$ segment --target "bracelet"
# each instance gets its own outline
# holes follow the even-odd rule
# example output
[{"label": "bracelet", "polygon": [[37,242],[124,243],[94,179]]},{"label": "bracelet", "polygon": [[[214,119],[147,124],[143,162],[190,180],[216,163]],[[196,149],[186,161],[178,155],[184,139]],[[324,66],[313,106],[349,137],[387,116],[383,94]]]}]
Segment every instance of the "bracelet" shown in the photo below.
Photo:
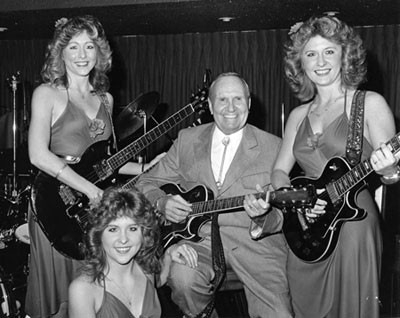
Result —
[{"label": "bracelet", "polygon": [[396,183],[400,180],[400,167],[398,166],[396,166],[396,171],[391,175],[387,176],[383,176],[380,178],[382,183],[386,185],[390,185]]},{"label": "bracelet", "polygon": [[64,164],[56,174],[55,177],[57,180],[63,171],[67,166],[67,165],[65,162]]},{"label": "bracelet", "polygon": [[157,211],[161,212],[160,205],[159,201],[161,201],[159,200],[163,198],[161,197],[157,199],[155,203],[155,207]]}]

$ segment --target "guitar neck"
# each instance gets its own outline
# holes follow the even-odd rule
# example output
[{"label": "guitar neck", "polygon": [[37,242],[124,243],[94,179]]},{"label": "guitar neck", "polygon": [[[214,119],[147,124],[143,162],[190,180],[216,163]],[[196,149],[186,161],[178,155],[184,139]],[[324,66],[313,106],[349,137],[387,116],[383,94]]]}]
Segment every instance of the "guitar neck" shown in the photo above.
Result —
[{"label": "guitar neck", "polygon": [[[331,187],[326,187],[331,197],[332,198],[341,197],[345,194],[360,182],[365,179],[368,175],[374,171],[370,162],[370,159],[366,159],[357,165],[334,182],[331,185]],[[398,133],[386,143],[389,148],[393,154],[395,154],[400,151],[400,133]]]},{"label": "guitar neck", "polygon": [[124,164],[149,145],[174,127],[192,114],[193,114],[195,110],[192,103],[189,104],[179,111],[171,116],[160,124],[152,129],[147,133],[130,144],[109,158],[107,159],[107,163],[111,168],[114,172],[118,168]]},{"label": "guitar neck", "polygon": [[[303,207],[313,206],[316,195],[314,186],[308,185],[300,188],[284,188],[274,191],[258,192],[253,194],[256,199],[268,200],[268,203],[273,206],[283,209],[284,208],[300,206]],[[242,208],[245,197],[245,195],[238,196],[192,203],[192,211],[189,216],[198,216],[213,213],[225,212],[232,209]]]},{"label": "guitar neck", "polygon": [[141,176],[142,175],[152,170],[158,163],[157,161],[157,163],[151,166],[147,169],[142,172],[136,176],[132,178],[126,183],[121,187],[124,189],[133,189],[137,182]]},{"label": "guitar neck", "polygon": [[[189,216],[197,216],[227,211],[243,207],[243,204],[245,197],[244,195],[240,196],[226,198],[213,200],[192,203],[192,210],[189,214]],[[268,193],[255,193],[254,196],[258,199],[260,198],[265,199]]]}]

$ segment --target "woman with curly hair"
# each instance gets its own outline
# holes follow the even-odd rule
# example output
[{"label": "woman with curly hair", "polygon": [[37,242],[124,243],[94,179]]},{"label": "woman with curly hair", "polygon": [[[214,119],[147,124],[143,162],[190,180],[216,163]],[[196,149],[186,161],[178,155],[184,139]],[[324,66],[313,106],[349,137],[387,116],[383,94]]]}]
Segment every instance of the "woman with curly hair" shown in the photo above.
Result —
[{"label": "woman with curly hair", "polygon": [[[107,92],[109,84],[106,73],[111,68],[111,50],[101,23],[94,16],[80,16],[68,19],[64,17],[56,22],[54,35],[47,48],[46,57],[42,72],[43,83],[35,89],[32,99],[29,135],[29,154],[31,163],[40,170],[34,181],[35,208],[38,212],[42,202],[58,202],[48,193],[50,189],[57,189],[59,181],[81,193],[91,200],[99,200],[103,191],[98,186],[76,172],[71,167],[73,163],[78,162],[88,147],[97,142],[107,140],[113,135],[112,117],[113,97]],[[68,285],[76,275],[80,263],[59,253],[48,240],[36,219],[29,212],[29,227],[31,239],[29,272],[26,302],[26,312],[31,318],[58,317],[67,317],[67,307]],[[120,168],[120,173],[129,174],[139,174],[142,168],[136,163],[130,162]],[[54,216],[57,205],[53,209],[47,208],[46,215]],[[46,191],[40,191],[40,186],[47,183]],[[160,158],[156,158],[151,164],[155,163]]]},{"label": "woman with curly hair", "polygon": [[153,207],[143,194],[136,190],[126,190],[122,188],[113,187],[106,190],[99,204],[95,205],[89,213],[89,225],[85,242],[86,257],[82,275],[73,281],[69,288],[69,318],[88,317],[117,317],[161,317],[161,310],[155,287],[164,284],[168,274],[171,261],[175,261],[193,268],[197,267],[197,255],[195,250],[187,245],[173,245],[169,247],[160,263],[161,251],[159,241],[160,237],[159,222]]},{"label": "woman with curly hair", "polygon": [[[282,147],[275,164],[272,179],[274,189],[291,185],[289,175],[296,161],[304,172],[307,179],[320,177],[326,164],[331,157],[345,156],[348,131],[352,110],[356,104],[356,97],[360,92],[356,89],[366,78],[365,52],[361,39],[349,25],[332,16],[313,17],[291,29],[289,39],[285,46],[284,63],[286,78],[294,93],[303,103],[292,111],[287,122]],[[317,262],[307,262],[299,258],[291,251],[288,262],[288,278],[296,318],[319,318],[323,317],[338,318],[356,318],[379,317],[379,282],[382,248],[382,241],[378,209],[368,188],[364,188],[355,194],[355,204],[366,211],[366,215],[363,219],[346,222],[342,225],[336,247],[330,256]],[[395,135],[395,124],[391,110],[382,96],[372,91],[367,91],[360,103],[364,113],[361,149],[362,153],[361,160],[367,160],[384,183],[390,183],[400,179],[398,161],[385,143]],[[326,212],[327,202],[320,197],[313,208],[294,215],[306,230]],[[325,189],[317,189],[318,194]]]}]

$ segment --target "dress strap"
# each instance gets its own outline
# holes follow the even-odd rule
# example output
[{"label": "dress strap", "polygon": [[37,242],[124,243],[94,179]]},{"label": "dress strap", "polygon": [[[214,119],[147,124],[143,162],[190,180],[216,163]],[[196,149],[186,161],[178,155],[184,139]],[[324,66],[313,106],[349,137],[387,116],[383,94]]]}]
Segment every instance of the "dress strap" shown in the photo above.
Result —
[{"label": "dress strap", "polygon": [[113,138],[113,146],[115,150],[118,150],[116,134],[115,133],[115,129],[113,123],[112,113],[112,109],[109,101],[107,97],[106,93],[102,92],[103,93],[99,93],[98,95],[102,101],[106,108],[108,116],[110,121]]}]

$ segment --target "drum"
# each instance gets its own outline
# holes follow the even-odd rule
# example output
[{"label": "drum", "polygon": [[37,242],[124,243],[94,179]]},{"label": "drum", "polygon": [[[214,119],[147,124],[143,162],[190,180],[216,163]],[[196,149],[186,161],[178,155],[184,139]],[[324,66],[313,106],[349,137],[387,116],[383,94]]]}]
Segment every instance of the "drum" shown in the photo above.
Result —
[{"label": "drum", "polygon": [[15,228],[12,228],[8,229],[0,229],[0,249],[3,249],[7,247],[7,243],[13,240],[13,236],[15,231]]},{"label": "drum", "polygon": [[30,244],[30,240],[28,223],[25,223],[16,228],[15,233],[16,238],[20,241],[27,244]]},{"label": "drum", "polygon": [[19,313],[17,307],[17,303],[11,291],[11,279],[7,277],[7,276],[2,268],[0,266],[0,301],[1,305],[0,309],[0,318],[13,317],[19,317]]}]

